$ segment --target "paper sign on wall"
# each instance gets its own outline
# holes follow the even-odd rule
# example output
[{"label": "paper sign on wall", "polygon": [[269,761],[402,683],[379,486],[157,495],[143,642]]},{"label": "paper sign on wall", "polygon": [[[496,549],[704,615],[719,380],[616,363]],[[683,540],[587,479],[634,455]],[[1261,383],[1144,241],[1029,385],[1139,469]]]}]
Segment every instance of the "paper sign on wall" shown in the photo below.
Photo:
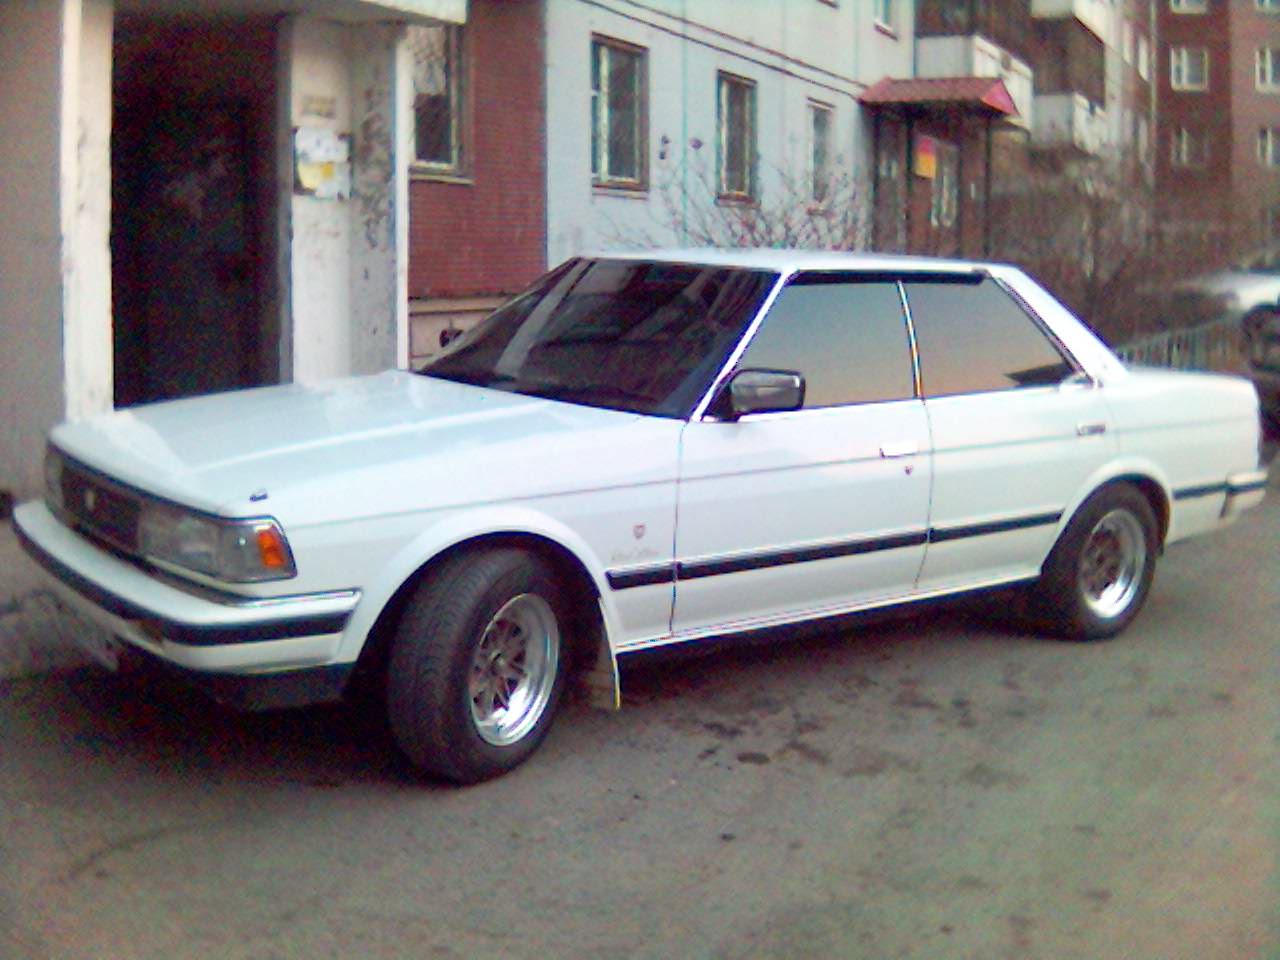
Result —
[{"label": "paper sign on wall", "polygon": [[351,196],[351,136],[318,127],[300,127],[295,130],[295,193],[328,200],[347,199]]},{"label": "paper sign on wall", "polygon": [[914,161],[913,168],[915,175],[928,179],[935,179],[937,168],[937,143],[933,137],[918,134],[915,139]]}]

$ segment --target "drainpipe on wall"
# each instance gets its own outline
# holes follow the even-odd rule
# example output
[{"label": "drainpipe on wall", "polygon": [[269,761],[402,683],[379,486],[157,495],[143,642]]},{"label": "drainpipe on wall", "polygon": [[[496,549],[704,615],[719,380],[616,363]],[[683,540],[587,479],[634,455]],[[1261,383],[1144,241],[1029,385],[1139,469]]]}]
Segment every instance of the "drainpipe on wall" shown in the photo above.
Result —
[{"label": "drainpipe on wall", "polygon": [[991,231],[990,206],[992,179],[991,171],[992,159],[992,132],[993,122],[990,116],[986,117],[985,133],[985,152],[983,178],[983,258],[989,258],[991,254]]}]

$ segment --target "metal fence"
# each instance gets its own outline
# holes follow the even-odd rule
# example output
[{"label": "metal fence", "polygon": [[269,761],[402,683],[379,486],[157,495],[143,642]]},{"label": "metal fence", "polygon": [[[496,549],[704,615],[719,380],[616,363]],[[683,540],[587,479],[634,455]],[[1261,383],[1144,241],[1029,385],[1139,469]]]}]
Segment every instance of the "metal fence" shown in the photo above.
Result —
[{"label": "metal fence", "polygon": [[1241,361],[1241,333],[1238,319],[1226,317],[1193,327],[1170,331],[1146,337],[1115,349],[1116,354],[1126,363],[1165,367],[1177,369],[1229,371],[1238,369]]}]

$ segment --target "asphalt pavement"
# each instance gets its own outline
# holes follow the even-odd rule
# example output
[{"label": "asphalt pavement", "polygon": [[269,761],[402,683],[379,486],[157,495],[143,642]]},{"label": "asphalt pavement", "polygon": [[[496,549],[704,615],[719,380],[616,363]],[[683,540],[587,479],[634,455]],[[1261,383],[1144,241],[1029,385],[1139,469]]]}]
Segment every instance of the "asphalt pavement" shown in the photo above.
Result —
[{"label": "asphalt pavement", "polygon": [[1085,645],[1050,641],[1001,622],[996,609],[963,605],[870,628],[625,669],[623,711],[611,715],[571,706],[532,761],[508,777],[466,790],[415,781],[393,762],[376,724],[344,707],[241,717],[179,692],[86,669],[0,682],[0,958],[139,960],[396,957],[748,957],[1275,960],[1280,954],[1280,778],[1276,750],[1280,724],[1280,564],[1280,490],[1274,477],[1268,502],[1229,531],[1172,547],[1161,559],[1152,596],[1136,624],[1117,641]]}]

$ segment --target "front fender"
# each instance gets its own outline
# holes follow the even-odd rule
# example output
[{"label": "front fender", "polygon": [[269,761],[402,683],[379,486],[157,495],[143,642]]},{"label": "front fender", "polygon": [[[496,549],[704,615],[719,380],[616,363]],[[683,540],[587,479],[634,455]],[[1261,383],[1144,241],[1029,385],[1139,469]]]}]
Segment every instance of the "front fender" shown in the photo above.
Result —
[{"label": "front fender", "polygon": [[342,636],[337,659],[345,663],[357,659],[379,616],[402,586],[433,560],[456,546],[476,539],[498,535],[528,535],[547,540],[573,555],[590,576],[599,597],[606,638],[617,637],[617,613],[605,576],[604,566],[590,545],[564,523],[533,508],[507,504],[441,516],[399,549],[363,587],[363,596]]}]

